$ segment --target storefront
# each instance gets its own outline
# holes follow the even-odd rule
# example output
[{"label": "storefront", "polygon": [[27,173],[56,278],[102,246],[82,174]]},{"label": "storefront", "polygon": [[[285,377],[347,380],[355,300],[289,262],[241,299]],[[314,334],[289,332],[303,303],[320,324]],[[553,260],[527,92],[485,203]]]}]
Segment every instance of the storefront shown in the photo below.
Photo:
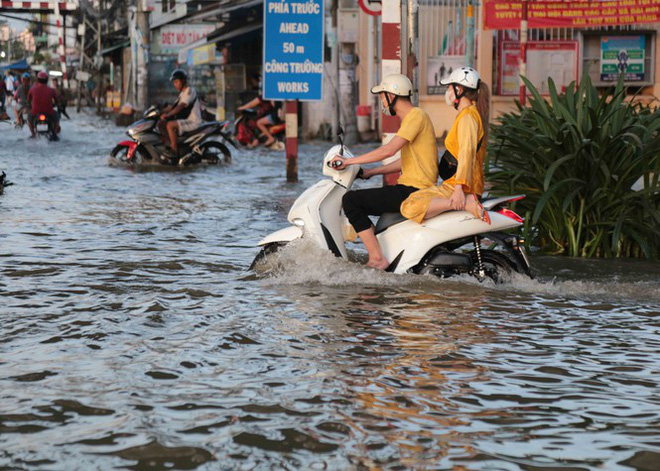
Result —
[{"label": "storefront", "polygon": [[260,19],[254,24],[239,26],[232,24],[215,30],[202,40],[196,42],[180,50],[178,58],[179,64],[188,70],[191,85],[197,89],[209,112],[213,113],[220,120],[233,117],[238,106],[255,97],[259,91],[254,85],[252,78],[258,76],[261,70],[261,49],[262,25]]},{"label": "storefront", "polygon": [[[528,2],[529,29],[527,40],[527,77],[543,95],[548,93],[551,78],[559,92],[587,73],[597,87],[611,86],[623,71],[630,94],[638,92],[638,99],[650,101],[660,94],[660,61],[657,46],[657,36],[660,19],[660,6],[644,0],[629,0],[622,2]],[[449,130],[455,115],[444,103],[445,87],[440,86],[440,80],[456,68],[468,64],[468,31],[467,10],[470,0],[421,0],[419,4],[419,40],[418,75],[419,103],[431,116],[439,137]],[[519,67],[521,53],[519,24],[523,2],[505,2],[498,0],[486,0],[475,10],[474,53],[473,65],[492,92],[492,117],[514,109],[520,86]],[[378,54],[369,53],[370,38],[362,34],[359,43],[359,55],[369,60],[360,62],[360,105],[374,105],[368,91],[371,82],[377,81],[377,74],[369,71],[369,67],[378,70]],[[378,21],[361,12],[361,31],[378,30]]]}]

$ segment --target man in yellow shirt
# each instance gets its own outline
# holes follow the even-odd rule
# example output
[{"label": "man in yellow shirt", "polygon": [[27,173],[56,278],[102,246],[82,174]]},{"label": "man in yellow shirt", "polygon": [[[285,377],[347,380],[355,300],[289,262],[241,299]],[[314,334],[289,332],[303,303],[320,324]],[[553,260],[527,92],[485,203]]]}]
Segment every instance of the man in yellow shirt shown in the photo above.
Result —
[{"label": "man in yellow shirt", "polygon": [[413,90],[412,83],[405,75],[395,74],[383,78],[382,82],[371,89],[371,93],[380,95],[384,113],[391,116],[398,116],[401,120],[401,126],[397,133],[389,142],[370,152],[347,160],[337,156],[332,160],[342,163],[336,168],[341,169],[349,165],[358,165],[378,162],[393,156],[401,150],[401,158],[391,163],[370,169],[363,169],[363,178],[369,178],[375,175],[402,172],[396,185],[379,188],[349,191],[343,198],[343,207],[346,215],[369,253],[368,267],[384,270],[389,266],[376,237],[374,228],[368,216],[391,212],[398,213],[402,202],[411,194],[420,189],[424,189],[435,185],[438,177],[437,158],[437,151],[434,128],[427,114],[421,109],[413,105],[411,101]]}]

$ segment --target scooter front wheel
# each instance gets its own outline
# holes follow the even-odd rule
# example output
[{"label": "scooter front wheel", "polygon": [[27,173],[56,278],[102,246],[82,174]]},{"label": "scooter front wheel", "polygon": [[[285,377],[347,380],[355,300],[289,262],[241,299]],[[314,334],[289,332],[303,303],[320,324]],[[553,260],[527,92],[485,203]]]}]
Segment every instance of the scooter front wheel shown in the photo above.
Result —
[{"label": "scooter front wheel", "polygon": [[275,254],[283,247],[287,244],[286,243],[280,242],[274,242],[266,245],[262,248],[253,261],[248,269],[249,270],[260,276],[264,276],[273,271],[277,266],[277,262]]},{"label": "scooter front wheel", "polygon": [[129,164],[133,165],[141,163],[143,159],[143,155],[141,151],[139,145],[135,150],[135,151],[129,159],[129,153],[130,147],[125,145],[119,144],[112,150],[110,154],[110,158],[120,163],[125,164]]}]

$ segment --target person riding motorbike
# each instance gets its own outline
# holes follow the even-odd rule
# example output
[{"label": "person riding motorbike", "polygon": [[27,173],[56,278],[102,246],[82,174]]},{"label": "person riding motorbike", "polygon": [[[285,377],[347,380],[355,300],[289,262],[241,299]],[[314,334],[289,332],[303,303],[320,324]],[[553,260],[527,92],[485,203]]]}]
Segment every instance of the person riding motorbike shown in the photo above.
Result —
[{"label": "person riding motorbike", "polygon": [[340,170],[349,165],[358,165],[383,161],[401,151],[401,158],[387,164],[370,169],[363,169],[363,178],[369,178],[374,175],[402,172],[396,185],[379,188],[349,191],[343,198],[344,211],[351,224],[364,244],[369,254],[367,266],[383,270],[387,268],[389,263],[384,256],[375,234],[375,229],[368,216],[391,212],[398,213],[402,202],[411,194],[419,190],[433,186],[438,178],[437,151],[434,127],[428,115],[420,107],[415,107],[411,101],[413,90],[412,83],[404,74],[392,74],[383,78],[382,82],[371,89],[371,93],[380,95],[384,113],[390,116],[398,116],[401,120],[401,126],[397,133],[389,142],[366,154],[349,159],[335,156],[329,164]]},{"label": "person riding motorbike", "polygon": [[160,117],[161,120],[158,125],[164,144],[170,146],[170,148],[166,148],[164,158],[171,161],[179,161],[178,148],[178,137],[186,132],[192,131],[198,128],[202,125],[201,109],[200,104],[196,90],[191,87],[187,84],[188,78],[187,73],[180,69],[176,69],[171,73],[170,80],[179,93],[179,97],[173,105],[166,107]]},{"label": "person riding motorbike", "polygon": [[22,127],[25,121],[24,114],[28,112],[30,105],[28,99],[28,95],[31,85],[31,78],[29,72],[22,73],[21,83],[18,87],[15,96],[15,104],[14,108],[16,119],[16,125]]},{"label": "person riding motorbike", "polygon": [[[257,113],[253,123],[266,138],[264,146],[270,146],[276,141],[268,127],[279,123],[278,112],[281,107],[281,102],[276,102],[265,100],[260,95],[241,106],[236,110],[241,111],[249,110],[255,108],[257,109]],[[260,140],[255,135],[248,145],[249,148],[255,148],[260,144]]]},{"label": "person riding motorbike", "polygon": [[420,223],[424,220],[450,210],[465,210],[477,217],[490,224],[490,219],[479,200],[484,188],[484,173],[483,164],[486,152],[486,145],[488,137],[489,90],[486,84],[481,81],[478,72],[470,67],[462,67],[453,71],[448,78],[442,80],[440,84],[449,86],[445,95],[446,104],[459,112],[445,140],[447,151],[442,158],[441,167],[451,161],[452,168],[446,175],[442,175],[443,181],[442,186],[435,186],[415,192],[404,201],[401,207],[401,213],[407,218]]},{"label": "person riding motorbike", "polygon": [[28,101],[31,105],[31,117],[28,121],[32,137],[36,137],[34,121],[41,113],[47,116],[52,120],[53,131],[58,135],[60,131],[59,118],[54,107],[58,104],[56,91],[47,85],[48,81],[48,73],[42,71],[37,74],[37,84],[31,87],[28,93]]}]

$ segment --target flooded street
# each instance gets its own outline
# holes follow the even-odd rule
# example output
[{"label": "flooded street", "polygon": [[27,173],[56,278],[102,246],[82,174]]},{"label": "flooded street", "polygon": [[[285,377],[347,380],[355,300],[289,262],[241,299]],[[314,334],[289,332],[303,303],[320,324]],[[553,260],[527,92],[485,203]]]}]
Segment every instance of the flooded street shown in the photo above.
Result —
[{"label": "flooded street", "polygon": [[281,269],[275,276],[260,280],[247,271],[261,237],[287,225],[286,213],[298,194],[320,178],[320,164],[327,142],[300,146],[300,183],[286,184],[284,152],[233,150],[233,165],[184,171],[136,171],[107,165],[108,152],[125,137],[123,129],[89,114],[72,114],[73,121],[63,121],[62,142],[31,141],[27,133],[0,122],[0,166],[13,183],[0,198],[0,468],[53,470],[162,469],[441,469],[542,470],[556,469],[659,470],[660,461],[660,264],[641,261],[574,260],[554,257],[532,257],[538,280],[515,279],[506,286],[481,285],[472,279],[438,280],[428,277],[377,273],[300,243],[283,251]]}]

